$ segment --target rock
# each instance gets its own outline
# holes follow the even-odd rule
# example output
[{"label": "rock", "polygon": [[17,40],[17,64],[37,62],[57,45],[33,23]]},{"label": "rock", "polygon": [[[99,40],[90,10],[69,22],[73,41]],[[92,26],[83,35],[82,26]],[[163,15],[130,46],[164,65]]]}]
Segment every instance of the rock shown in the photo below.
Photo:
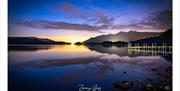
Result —
[{"label": "rock", "polygon": [[147,78],[147,81],[152,82],[153,82],[153,79]]},{"label": "rock", "polygon": [[160,89],[164,89],[163,88],[162,84],[161,86],[159,86]]},{"label": "rock", "polygon": [[126,81],[122,82],[113,84],[114,87],[117,88],[124,90],[130,89],[133,85],[133,82],[131,81]]},{"label": "rock", "polygon": [[153,85],[150,83],[148,84],[146,84],[145,87],[146,90],[152,90],[153,89]]},{"label": "rock", "polygon": [[152,71],[157,71],[157,68],[153,68],[153,69],[150,70]]},{"label": "rock", "polygon": [[138,83],[142,83],[141,79],[140,81],[139,79]]},{"label": "rock", "polygon": [[165,87],[164,85],[164,89],[167,91],[170,91],[170,87],[167,85]]}]

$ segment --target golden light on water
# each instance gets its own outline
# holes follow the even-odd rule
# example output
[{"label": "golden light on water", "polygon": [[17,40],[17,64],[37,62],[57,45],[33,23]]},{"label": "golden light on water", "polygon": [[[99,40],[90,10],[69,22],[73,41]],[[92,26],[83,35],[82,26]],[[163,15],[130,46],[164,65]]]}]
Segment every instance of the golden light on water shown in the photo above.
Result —
[{"label": "golden light on water", "polygon": [[67,53],[72,53],[77,52],[77,53],[81,52],[79,53],[83,52],[81,53],[87,53],[91,52],[86,46],[82,45],[83,46],[79,46],[72,44],[70,45],[62,45],[52,46],[54,47],[48,50],[49,52],[52,51],[50,52],[55,52],[62,53],[60,52]]},{"label": "golden light on water", "polygon": [[71,42],[71,46],[74,46],[76,44],[73,42]]}]

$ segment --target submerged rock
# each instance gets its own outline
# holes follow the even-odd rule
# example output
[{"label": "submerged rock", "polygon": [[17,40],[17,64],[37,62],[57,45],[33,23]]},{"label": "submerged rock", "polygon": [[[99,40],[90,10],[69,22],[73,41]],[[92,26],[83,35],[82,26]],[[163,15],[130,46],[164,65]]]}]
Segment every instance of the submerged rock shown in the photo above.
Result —
[{"label": "submerged rock", "polygon": [[148,80],[146,81],[153,82],[153,79],[149,78],[146,79]]},{"label": "submerged rock", "polygon": [[128,72],[125,71],[122,73],[126,74]]},{"label": "submerged rock", "polygon": [[157,68],[152,68],[151,71],[157,71]]}]

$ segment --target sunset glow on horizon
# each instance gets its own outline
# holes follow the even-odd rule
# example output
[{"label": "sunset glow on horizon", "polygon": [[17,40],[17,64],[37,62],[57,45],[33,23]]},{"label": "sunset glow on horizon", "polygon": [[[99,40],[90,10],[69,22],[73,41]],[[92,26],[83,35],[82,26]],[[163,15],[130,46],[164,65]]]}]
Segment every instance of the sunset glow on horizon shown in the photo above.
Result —
[{"label": "sunset glow on horizon", "polygon": [[67,36],[67,37],[53,38],[53,37],[49,39],[56,41],[60,41],[73,43],[78,42],[82,42],[88,39],[89,39],[89,37],[85,37],[77,36]]}]

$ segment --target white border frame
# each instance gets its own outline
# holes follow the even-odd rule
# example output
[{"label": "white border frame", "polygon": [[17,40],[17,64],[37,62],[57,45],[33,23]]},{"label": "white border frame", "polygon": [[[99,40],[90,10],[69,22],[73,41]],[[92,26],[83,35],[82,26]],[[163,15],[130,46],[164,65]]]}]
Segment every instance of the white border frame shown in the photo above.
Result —
[{"label": "white border frame", "polygon": [[180,91],[180,0],[173,0],[173,91]]},{"label": "white border frame", "polygon": [[0,0],[0,91],[7,91],[7,76],[8,78],[7,71],[7,56],[8,58],[7,53],[7,16],[8,18],[7,13],[7,0]]},{"label": "white border frame", "polygon": [[[7,59],[8,55],[7,54],[7,31],[8,33],[7,26],[7,0],[0,0],[0,91],[7,91],[7,83],[8,85],[7,77],[8,79],[7,70],[8,65],[7,62],[8,62]],[[180,0],[173,0],[173,91],[180,91]]]}]

